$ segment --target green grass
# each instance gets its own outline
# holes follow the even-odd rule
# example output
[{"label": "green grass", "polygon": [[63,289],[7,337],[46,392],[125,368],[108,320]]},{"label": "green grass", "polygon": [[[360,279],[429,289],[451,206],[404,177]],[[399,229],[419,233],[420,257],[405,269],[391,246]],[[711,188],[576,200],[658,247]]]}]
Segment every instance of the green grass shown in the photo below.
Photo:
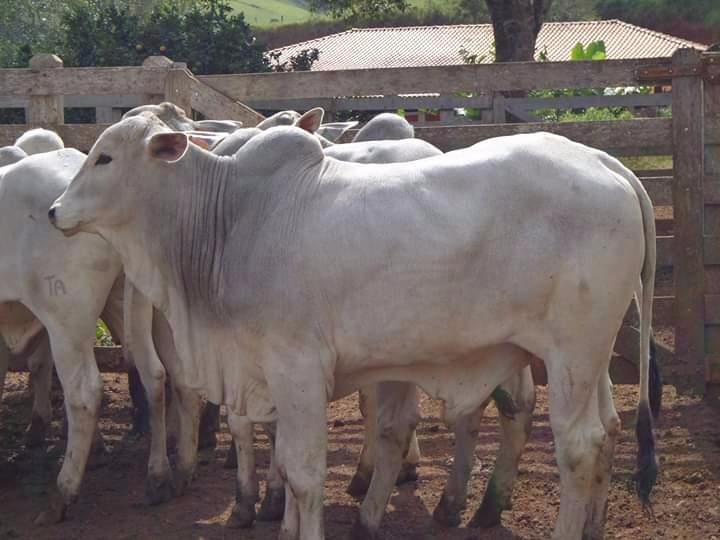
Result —
[{"label": "green grass", "polygon": [[244,13],[246,22],[253,26],[266,27],[305,22],[315,17],[301,2],[290,0],[231,0],[230,3],[236,11]]},{"label": "green grass", "polygon": [[[230,0],[230,3],[236,11],[244,13],[246,21],[252,26],[263,27],[272,27],[296,23],[301,23],[326,18],[320,15],[311,13],[302,0]],[[410,7],[425,11],[428,7],[439,8],[443,11],[449,11],[452,3],[450,0],[409,0]]]}]

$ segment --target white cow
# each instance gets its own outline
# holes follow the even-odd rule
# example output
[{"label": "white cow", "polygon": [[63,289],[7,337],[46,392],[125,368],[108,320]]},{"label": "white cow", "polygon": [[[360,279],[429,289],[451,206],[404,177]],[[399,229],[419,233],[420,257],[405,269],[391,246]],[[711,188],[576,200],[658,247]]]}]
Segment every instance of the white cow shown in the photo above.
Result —
[{"label": "white cow", "polygon": [[382,113],[375,116],[366,123],[358,132],[353,139],[353,142],[359,142],[375,140],[405,139],[414,137],[414,128],[409,122],[399,115],[392,113]]},{"label": "white cow", "polygon": [[28,155],[58,150],[64,148],[64,143],[58,134],[49,130],[41,128],[38,128],[29,130],[24,133],[15,141],[14,146],[20,148]]},{"label": "white cow", "polygon": [[[164,386],[165,374],[152,342],[151,325],[135,321],[135,343],[126,343],[123,316],[123,282],[120,258],[111,246],[99,236],[85,234],[66,239],[54,228],[45,224],[45,209],[65,188],[85,160],[85,155],[71,148],[29,156],[18,163],[0,168],[0,247],[4,256],[0,259],[0,339],[8,346],[0,348],[0,384],[4,379],[10,353],[27,361],[30,370],[34,401],[32,417],[25,443],[32,447],[42,443],[51,418],[50,389],[53,359],[64,390],[69,429],[66,456],[57,482],[61,493],[76,495],[81,483],[92,437],[97,425],[97,412],[102,387],[94,357],[95,325],[98,318],[103,318],[113,335],[123,343],[135,359],[143,382],[147,387]],[[172,486],[180,493],[187,484],[195,467],[197,443],[197,413],[193,414],[192,391],[173,388],[182,398],[174,401],[184,407],[178,437],[179,461],[174,483],[165,451],[165,440],[154,440],[148,467],[148,495],[152,503],[169,498]],[[49,509],[38,518],[42,522],[54,522],[63,519],[66,508],[62,498],[54,497]],[[175,350],[161,347],[159,351],[169,365],[178,365],[173,359],[166,360]],[[152,407],[161,407],[164,423],[164,401]],[[152,426],[164,434],[164,424]]]},{"label": "white cow", "polygon": [[639,492],[647,499],[656,469],[648,392],[648,354],[655,267],[655,234],[652,204],[638,179],[609,155],[548,133],[494,138],[464,149],[410,164],[369,165],[345,163],[325,157],[317,139],[294,127],[274,128],[253,139],[232,158],[218,157],[189,143],[184,133],[171,132],[155,118],[140,116],[113,125],[100,136],[83,167],[48,212],[52,222],[67,234],[98,231],[119,251],[128,278],[169,318],[184,376],[206,391],[209,399],[257,422],[278,421],[277,459],[287,486],[282,538],[323,539],[323,491],[326,469],[326,403],[370,384],[379,383],[379,461],[353,534],[359,538],[375,535],[402,460],[401,452],[417,419],[412,399],[387,380],[413,382],[444,402],[449,421],[475,411],[496,386],[525,365],[528,352],[544,360],[548,373],[550,410],[561,483],[561,500],[554,538],[602,537],[610,469],[619,425],[607,374],[614,340],[633,293],[641,306],[641,376],[639,412]]},{"label": "white cow", "polygon": [[0,148],[0,167],[11,164],[15,163],[20,160],[27,156],[27,153],[22,149],[16,146],[7,146]]},{"label": "white cow", "polygon": [[174,129],[182,131],[205,131],[221,133],[231,133],[242,127],[242,122],[233,120],[193,120],[187,116],[184,110],[171,102],[163,102],[157,105],[153,104],[139,106],[132,109],[124,114],[122,118],[128,118],[140,115],[146,113],[152,113],[162,120],[165,124]]}]

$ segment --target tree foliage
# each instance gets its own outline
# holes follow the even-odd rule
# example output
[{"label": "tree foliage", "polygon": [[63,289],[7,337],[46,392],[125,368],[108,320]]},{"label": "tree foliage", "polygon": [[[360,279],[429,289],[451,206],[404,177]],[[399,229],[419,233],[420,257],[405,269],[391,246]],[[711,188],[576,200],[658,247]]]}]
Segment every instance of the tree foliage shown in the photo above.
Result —
[{"label": "tree foliage", "polygon": [[[304,51],[282,64],[266,55],[266,49],[255,37],[243,14],[234,12],[226,0],[73,0],[66,2],[43,0],[18,0],[10,8],[0,12],[0,67],[26,67],[31,55],[40,52],[59,53],[67,66],[110,66],[137,65],[150,55],[163,55],[188,65],[189,69],[198,74],[207,74],[298,70],[309,69],[318,56],[318,51]],[[34,13],[43,13],[41,18]]]},{"label": "tree foliage", "polygon": [[242,14],[233,14],[231,6],[222,0],[202,0],[191,3],[186,8],[175,2],[162,2],[144,16],[133,10],[131,5],[97,0],[90,0],[79,5],[64,15],[62,24],[64,31],[63,55],[69,64],[82,66],[101,65],[136,65],[149,55],[165,55],[176,61],[186,62],[192,71],[199,74],[268,71],[268,62],[264,55],[264,47],[256,41]]},{"label": "tree foliage", "polygon": [[597,0],[596,7],[599,15],[603,18],[616,18],[639,25],[698,41],[707,41],[720,40],[720,2],[716,0],[685,0],[681,2],[673,0]]}]

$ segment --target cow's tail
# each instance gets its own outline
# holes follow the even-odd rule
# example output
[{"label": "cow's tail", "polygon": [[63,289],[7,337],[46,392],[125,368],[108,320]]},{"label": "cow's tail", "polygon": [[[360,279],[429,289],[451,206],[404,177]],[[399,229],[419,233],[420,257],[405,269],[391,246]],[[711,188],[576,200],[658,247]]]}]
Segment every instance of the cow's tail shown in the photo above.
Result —
[{"label": "cow's tail", "polygon": [[[645,248],[645,256],[636,297],[639,311],[640,329],[640,397],[638,405],[636,424],[636,433],[638,444],[637,469],[634,476],[635,490],[645,506],[649,507],[649,497],[656,480],[658,470],[653,429],[653,416],[657,416],[660,406],[659,393],[661,392],[658,367],[655,357],[654,343],[651,344],[652,334],[652,311],[656,265],[656,234],[654,213],[652,203],[645,189],[637,177],[628,171],[624,176],[633,186],[640,204],[644,228]],[[649,395],[653,396],[652,405]]]}]

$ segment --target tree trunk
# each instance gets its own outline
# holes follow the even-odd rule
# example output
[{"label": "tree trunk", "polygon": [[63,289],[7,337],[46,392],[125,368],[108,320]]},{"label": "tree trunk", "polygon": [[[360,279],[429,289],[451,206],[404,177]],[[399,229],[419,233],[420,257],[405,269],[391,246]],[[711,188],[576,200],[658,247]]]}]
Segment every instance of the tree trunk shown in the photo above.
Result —
[{"label": "tree trunk", "polygon": [[[546,14],[549,10],[552,0],[486,0],[493,26],[495,45],[495,62],[534,61],[536,40]],[[521,120],[510,114],[509,120],[503,112],[495,114],[494,123],[501,123],[508,121],[515,122]],[[505,97],[526,97],[526,91],[510,91],[501,93]]]},{"label": "tree trunk", "polygon": [[536,40],[546,14],[550,7],[552,0],[486,0],[493,26],[495,42],[495,62],[533,61]]}]

